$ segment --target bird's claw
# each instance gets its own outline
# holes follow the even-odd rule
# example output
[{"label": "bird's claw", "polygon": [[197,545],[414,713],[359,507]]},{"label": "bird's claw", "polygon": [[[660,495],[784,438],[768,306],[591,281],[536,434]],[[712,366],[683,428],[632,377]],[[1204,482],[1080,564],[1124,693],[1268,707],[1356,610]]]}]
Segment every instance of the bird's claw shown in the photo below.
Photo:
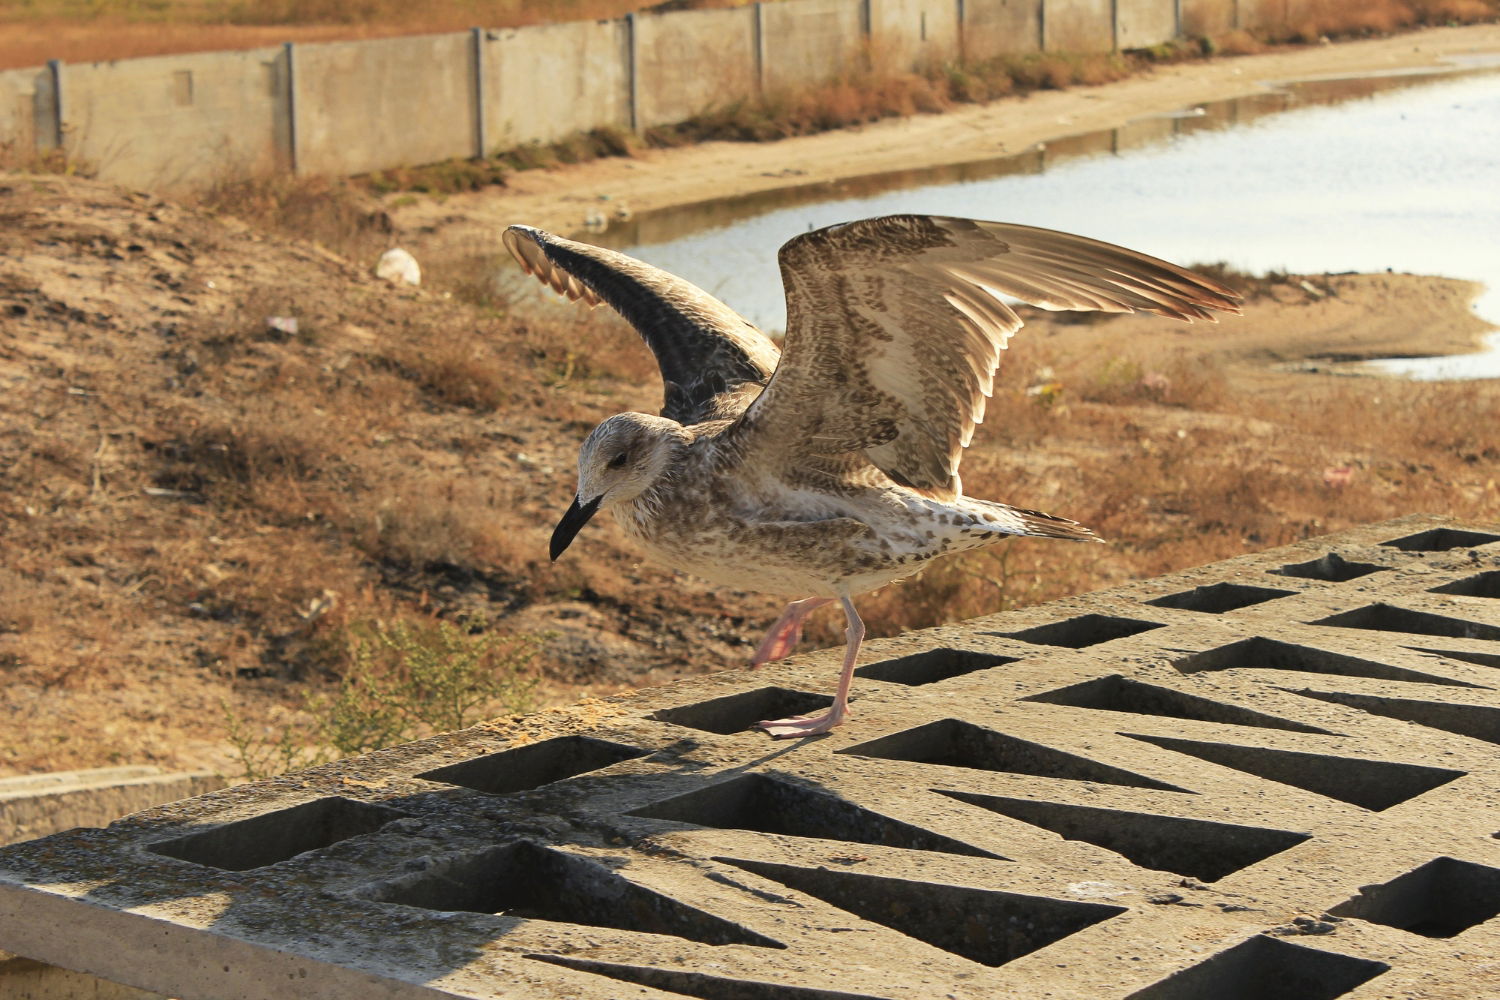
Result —
[{"label": "bird's claw", "polygon": [[822,714],[791,717],[783,719],[762,721],[755,724],[774,738],[779,739],[798,738],[822,734],[830,731],[846,719],[849,712],[836,713],[831,710]]}]

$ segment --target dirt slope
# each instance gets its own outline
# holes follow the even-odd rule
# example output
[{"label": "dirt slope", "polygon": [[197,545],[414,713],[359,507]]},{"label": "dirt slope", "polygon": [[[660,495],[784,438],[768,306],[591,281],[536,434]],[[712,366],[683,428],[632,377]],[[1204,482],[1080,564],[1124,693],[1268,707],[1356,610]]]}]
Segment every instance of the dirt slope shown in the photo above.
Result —
[{"label": "dirt slope", "polygon": [[[571,494],[575,444],[594,421],[624,406],[655,406],[654,394],[602,378],[558,379],[553,333],[483,315],[422,291],[397,291],[317,247],[260,236],[233,222],[88,181],[0,175],[0,636],[0,771],[130,761],[217,762],[224,695],[280,697],[295,679],[318,677],[329,657],[320,645],[341,625],[359,618],[433,609],[554,628],[546,666],[556,680],[611,688],[669,671],[724,662],[753,628],[719,618],[744,602],[678,593],[669,574],[641,567],[605,522],[578,556],[555,570],[545,562],[546,537]],[[270,328],[268,317],[295,318],[296,334]]]}]

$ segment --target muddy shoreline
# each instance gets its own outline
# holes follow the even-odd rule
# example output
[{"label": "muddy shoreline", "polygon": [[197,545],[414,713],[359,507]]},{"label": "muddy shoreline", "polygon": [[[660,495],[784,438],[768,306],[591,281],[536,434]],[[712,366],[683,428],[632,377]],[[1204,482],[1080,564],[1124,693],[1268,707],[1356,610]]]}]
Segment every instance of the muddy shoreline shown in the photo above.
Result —
[{"label": "muddy shoreline", "polygon": [[[518,222],[562,232],[579,231],[588,216],[624,211],[640,215],[714,201],[908,170],[920,170],[990,159],[1043,143],[1206,102],[1254,94],[1275,81],[1408,71],[1500,56],[1500,24],[1422,30],[1384,38],[1304,47],[1168,66],[1113,84],[1044,92],[857,128],[761,144],[718,142],[513,174],[506,188],[444,197],[393,196],[387,199],[398,239],[421,259],[443,260],[499,253],[499,231]],[[1482,286],[1443,278],[1390,281],[1377,276],[1365,284],[1344,282],[1344,300],[1320,304],[1310,296],[1305,319],[1278,335],[1277,362],[1310,362],[1319,370],[1352,371],[1351,359],[1464,353],[1481,347],[1490,327],[1470,309]],[[1349,295],[1366,295],[1368,300],[1352,308]],[[1334,316],[1353,308],[1362,318]]]}]

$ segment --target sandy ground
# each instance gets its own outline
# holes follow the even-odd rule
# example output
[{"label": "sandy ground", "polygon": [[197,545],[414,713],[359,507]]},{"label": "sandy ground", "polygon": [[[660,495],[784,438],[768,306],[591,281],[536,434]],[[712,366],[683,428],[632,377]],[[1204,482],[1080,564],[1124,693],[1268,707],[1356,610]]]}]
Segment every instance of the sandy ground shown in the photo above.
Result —
[{"label": "sandy ground", "polygon": [[716,142],[678,149],[645,151],[630,159],[612,158],[574,166],[512,174],[507,189],[422,201],[391,210],[397,225],[418,256],[462,247],[477,252],[498,245],[498,230],[517,222],[563,232],[580,230],[587,215],[607,197],[611,206],[627,205],[637,214],[786,187],[990,159],[1059,138],[1116,126],[1133,119],[1255,93],[1268,83],[1322,76],[1345,76],[1441,65],[1451,60],[1500,54],[1500,24],[1426,30],[1377,39],[1318,46],[1286,48],[1263,54],[1165,66],[1116,84],[1049,91],[905,119],[893,119],[858,128],[761,144]]}]

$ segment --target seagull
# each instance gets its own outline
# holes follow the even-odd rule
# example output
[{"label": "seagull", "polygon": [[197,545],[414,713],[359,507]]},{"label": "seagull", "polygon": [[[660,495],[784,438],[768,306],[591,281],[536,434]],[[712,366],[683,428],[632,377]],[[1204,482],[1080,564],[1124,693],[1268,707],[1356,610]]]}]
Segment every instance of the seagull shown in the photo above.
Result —
[{"label": "seagull", "polygon": [[716,298],[681,278],[620,253],[517,224],[502,239],[524,270],[571,300],[610,305],[635,327],[657,359],[665,387],[661,413],[622,412],[599,423],[580,446],[577,494],[551,536],[550,555],[555,562],[598,511],[609,510],[630,538],[657,561],[722,586],[793,597],[754,654],[755,667],[791,654],[809,612],[838,600],[848,620],[843,665],[831,707],[825,712],[757,723],[775,739],[823,734],[846,720],[854,666],[866,631],[851,598],[914,574],[942,555],[987,546],[1014,534],[1100,542],[1092,530],[1064,517],[965,496],[957,468],[990,396],[1002,351],[1022,323],[1007,298],[1052,310],[1144,311],[1186,321],[1215,321],[1213,310],[1239,313],[1237,293],[1212,280],[1139,252],[1054,230],[958,218],[902,214],[845,223],[797,235],[778,251],[788,315],[783,348]]}]

